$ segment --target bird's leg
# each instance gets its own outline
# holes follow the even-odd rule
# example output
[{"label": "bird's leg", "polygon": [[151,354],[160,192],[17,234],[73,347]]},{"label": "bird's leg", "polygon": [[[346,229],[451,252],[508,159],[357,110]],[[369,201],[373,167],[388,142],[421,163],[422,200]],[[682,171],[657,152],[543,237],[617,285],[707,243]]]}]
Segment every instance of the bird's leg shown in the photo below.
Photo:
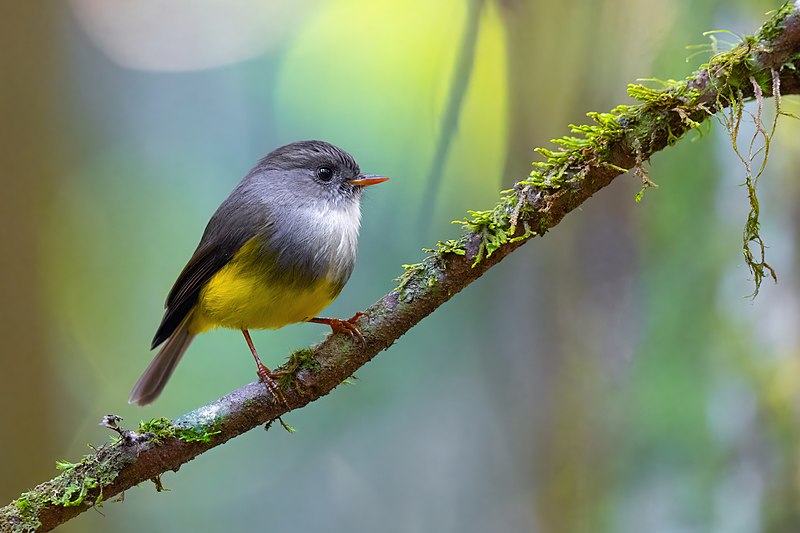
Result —
[{"label": "bird's leg", "polygon": [[257,374],[261,380],[265,383],[267,387],[272,393],[282,404],[288,408],[288,404],[283,393],[275,380],[280,374],[271,372],[262,362],[259,357],[253,343],[248,330],[243,329],[242,332],[250,350],[255,360],[257,367]]},{"label": "bird's leg", "polygon": [[360,330],[356,327],[355,323],[361,316],[365,316],[365,313],[357,312],[351,319],[344,320],[333,318],[316,317],[308,320],[310,322],[322,324],[325,324],[331,327],[333,334],[340,333],[346,333],[353,337],[357,337],[361,342],[365,342]]}]

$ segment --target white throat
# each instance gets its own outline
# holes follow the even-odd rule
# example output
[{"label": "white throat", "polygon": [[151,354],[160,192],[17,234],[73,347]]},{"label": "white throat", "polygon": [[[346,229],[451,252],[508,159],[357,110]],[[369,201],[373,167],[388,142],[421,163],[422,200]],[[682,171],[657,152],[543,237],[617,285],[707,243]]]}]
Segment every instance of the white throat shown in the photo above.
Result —
[{"label": "white throat", "polygon": [[359,202],[349,202],[344,205],[336,205],[331,208],[319,209],[319,203],[309,210],[304,210],[304,214],[311,226],[315,228],[315,254],[323,263],[329,265],[328,275],[334,278],[340,273],[351,271],[356,257],[361,215]]}]

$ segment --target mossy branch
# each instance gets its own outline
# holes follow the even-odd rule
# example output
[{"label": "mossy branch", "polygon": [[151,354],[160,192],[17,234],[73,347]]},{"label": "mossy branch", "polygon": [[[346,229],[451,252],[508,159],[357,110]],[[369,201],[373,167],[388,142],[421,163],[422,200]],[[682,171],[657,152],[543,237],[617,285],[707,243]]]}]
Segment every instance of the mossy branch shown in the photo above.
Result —
[{"label": "mossy branch", "polygon": [[[800,94],[800,1],[780,7],[754,37],[746,37],[734,50],[716,55],[690,78],[655,89],[632,84],[628,91],[640,103],[617,107],[609,113],[589,113],[593,125],[571,126],[575,136],[557,140],[560,150],[537,150],[545,157],[528,179],[503,192],[499,204],[491,211],[470,211],[462,238],[439,243],[422,263],[407,265],[398,287],[369,308],[358,324],[365,337],[362,344],[344,335],[331,336],[321,344],[293,354],[284,369],[294,373],[294,378],[282,382],[287,405],[274,402],[262,383],[251,383],[210,404],[173,421],[158,418],[130,431],[119,427],[117,418],[109,416],[102,422],[120,436],[77,463],[58,463],[61,475],[34,488],[0,510],[0,531],[46,531],[146,480],[153,480],[159,489],[159,476],[244,432],[263,425],[324,396],[434,310],[534,236],[543,234],[560,222],[562,218],[626,170],[634,170],[646,187],[650,184],[642,165],[652,154],[673,143],[724,108],[740,106],[744,100],[776,94]],[[757,226],[748,218],[750,237]]]}]

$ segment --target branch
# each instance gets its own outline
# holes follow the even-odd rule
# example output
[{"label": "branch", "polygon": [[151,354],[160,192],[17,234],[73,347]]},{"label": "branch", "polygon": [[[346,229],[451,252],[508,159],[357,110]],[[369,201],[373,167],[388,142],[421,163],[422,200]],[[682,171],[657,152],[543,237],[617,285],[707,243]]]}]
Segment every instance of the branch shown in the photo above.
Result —
[{"label": "branch", "polygon": [[262,383],[252,383],[174,421],[159,419],[142,424],[136,431],[120,429],[115,417],[108,416],[103,423],[120,434],[119,440],[101,447],[77,464],[58,464],[64,473],[24,494],[0,510],[0,531],[48,531],[91,507],[151,478],[159,489],[159,476],[244,432],[277,419],[284,414],[323,397],[434,310],[534,236],[541,235],[559,223],[564,216],[630,168],[647,181],[642,164],[656,152],[673,143],[723,108],[741,106],[743,99],[752,99],[759,89],[765,95],[772,95],[779,85],[781,94],[800,94],[800,1],[782,6],[759,31],[728,52],[717,54],[691,77],[658,90],[631,84],[629,91],[640,103],[618,107],[608,114],[589,113],[595,124],[571,128],[582,137],[565,137],[556,141],[564,150],[537,150],[545,156],[528,179],[516,184],[491,211],[471,212],[461,239],[440,244],[419,264],[407,266],[399,286],[369,308],[359,324],[365,340],[362,344],[344,335],[332,335],[319,345],[294,353],[282,369],[292,373],[283,384],[286,405],[274,401]]}]

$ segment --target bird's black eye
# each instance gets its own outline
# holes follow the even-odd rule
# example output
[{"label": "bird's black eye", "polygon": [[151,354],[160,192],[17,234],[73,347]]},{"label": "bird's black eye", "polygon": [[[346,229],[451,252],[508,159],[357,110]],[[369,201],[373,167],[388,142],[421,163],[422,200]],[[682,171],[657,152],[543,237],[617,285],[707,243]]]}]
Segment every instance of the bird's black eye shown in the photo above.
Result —
[{"label": "bird's black eye", "polygon": [[334,174],[332,169],[329,167],[320,167],[317,171],[316,175],[318,179],[324,182],[328,182],[332,179]]}]

